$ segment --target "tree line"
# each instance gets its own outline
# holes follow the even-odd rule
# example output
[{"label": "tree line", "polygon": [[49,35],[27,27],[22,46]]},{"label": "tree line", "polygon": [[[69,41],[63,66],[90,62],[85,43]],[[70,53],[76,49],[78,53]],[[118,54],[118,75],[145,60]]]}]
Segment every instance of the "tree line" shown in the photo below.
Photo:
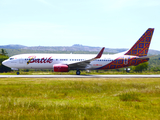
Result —
[{"label": "tree line", "polygon": [[8,53],[7,54],[6,50],[2,49],[0,51],[0,72],[10,72],[11,70],[11,69],[7,67],[2,64],[3,61],[9,58],[7,55]]}]

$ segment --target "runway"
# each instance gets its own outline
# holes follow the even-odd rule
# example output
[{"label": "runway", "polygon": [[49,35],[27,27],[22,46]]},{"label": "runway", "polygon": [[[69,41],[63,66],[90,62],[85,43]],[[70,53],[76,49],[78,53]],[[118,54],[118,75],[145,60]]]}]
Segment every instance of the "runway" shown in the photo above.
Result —
[{"label": "runway", "polygon": [[160,78],[160,75],[0,75],[0,78]]}]

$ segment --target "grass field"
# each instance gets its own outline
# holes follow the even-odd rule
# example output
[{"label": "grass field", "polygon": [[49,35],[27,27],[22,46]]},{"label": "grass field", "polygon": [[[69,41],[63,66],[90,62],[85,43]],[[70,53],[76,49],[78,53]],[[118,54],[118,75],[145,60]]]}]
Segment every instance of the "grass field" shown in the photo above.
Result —
[{"label": "grass field", "polygon": [[43,120],[45,119],[70,120],[74,119],[79,120],[91,120],[89,119],[98,120],[105,119],[116,120],[120,119],[125,120],[130,120],[134,119],[139,120],[139,119],[152,120],[160,120],[160,78],[115,78],[113,79],[107,78],[46,78],[0,78],[0,119],[17,119],[15,120],[22,119],[27,120],[32,119]]}]

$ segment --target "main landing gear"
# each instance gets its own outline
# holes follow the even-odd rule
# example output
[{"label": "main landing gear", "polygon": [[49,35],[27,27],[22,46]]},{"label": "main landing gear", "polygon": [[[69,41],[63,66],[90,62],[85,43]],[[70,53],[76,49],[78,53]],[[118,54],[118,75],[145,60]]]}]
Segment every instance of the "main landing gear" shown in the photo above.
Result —
[{"label": "main landing gear", "polygon": [[130,73],[128,72],[130,72],[130,68],[126,68],[126,72]]},{"label": "main landing gear", "polygon": [[17,75],[19,75],[20,74],[18,70]]},{"label": "main landing gear", "polygon": [[81,71],[80,73],[80,70],[77,70],[76,73],[76,75],[80,75]]}]

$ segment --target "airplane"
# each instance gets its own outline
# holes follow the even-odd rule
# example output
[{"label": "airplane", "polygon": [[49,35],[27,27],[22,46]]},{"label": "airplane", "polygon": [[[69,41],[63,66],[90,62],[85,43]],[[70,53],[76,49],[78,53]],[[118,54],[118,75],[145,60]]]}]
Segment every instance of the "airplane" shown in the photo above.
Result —
[{"label": "airplane", "polygon": [[[96,55],[90,54],[23,54],[11,56],[10,58],[2,62],[2,64],[6,66],[11,68],[12,70],[27,69],[53,69],[54,72],[68,72],[71,70],[76,70],[76,74],[79,75],[81,74],[80,70],[102,70],[111,69],[126,68],[130,66],[135,66],[141,63],[146,62],[149,60],[150,56],[147,56],[152,37],[154,30],[154,28],[148,28],[146,31],[132,47],[128,50],[124,52],[119,53],[110,55],[104,55],[103,52],[105,48],[105,47],[102,48],[100,52]],[[19,74],[19,72],[16,73]]]}]

